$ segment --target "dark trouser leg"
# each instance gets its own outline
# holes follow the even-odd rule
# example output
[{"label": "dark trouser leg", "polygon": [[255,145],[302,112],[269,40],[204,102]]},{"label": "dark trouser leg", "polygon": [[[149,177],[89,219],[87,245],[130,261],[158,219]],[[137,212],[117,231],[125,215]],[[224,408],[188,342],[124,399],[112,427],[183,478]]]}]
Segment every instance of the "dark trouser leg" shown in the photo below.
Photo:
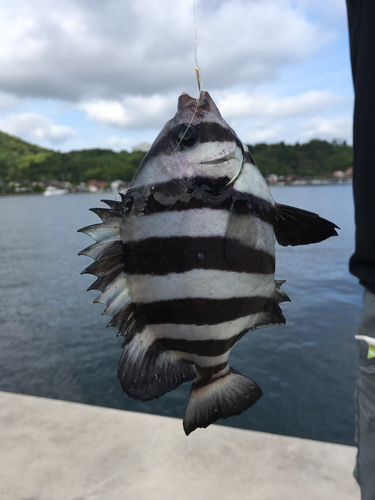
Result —
[{"label": "dark trouser leg", "polygon": [[[357,385],[355,397],[357,411],[356,422],[356,437],[358,449],[356,466],[354,474],[361,488],[362,500],[375,500],[375,357],[369,357],[369,348],[366,341],[361,340],[359,343],[359,359]],[[358,335],[363,335],[369,337],[375,338],[375,295],[366,289],[364,293],[363,310]]]}]

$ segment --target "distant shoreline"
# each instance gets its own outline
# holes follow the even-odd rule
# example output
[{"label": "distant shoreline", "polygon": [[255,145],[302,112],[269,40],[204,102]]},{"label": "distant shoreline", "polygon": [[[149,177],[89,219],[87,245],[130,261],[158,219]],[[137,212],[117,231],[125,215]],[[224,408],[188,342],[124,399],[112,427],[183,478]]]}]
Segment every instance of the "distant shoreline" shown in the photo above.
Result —
[{"label": "distant shoreline", "polygon": [[[331,186],[336,185],[340,186],[347,185],[352,185],[352,181],[345,181],[341,182],[333,181],[322,181],[320,182],[309,182],[305,183],[295,182],[286,182],[271,183],[267,185],[270,187],[291,187],[326,186]],[[30,195],[32,196],[36,195],[39,196],[44,195],[44,192],[38,192],[20,191],[18,192],[4,193],[0,193],[0,197],[15,196],[26,196]],[[109,193],[118,194],[118,191],[106,190],[99,190],[95,192],[85,191],[72,191],[65,194],[67,195],[82,194],[86,194]]]}]

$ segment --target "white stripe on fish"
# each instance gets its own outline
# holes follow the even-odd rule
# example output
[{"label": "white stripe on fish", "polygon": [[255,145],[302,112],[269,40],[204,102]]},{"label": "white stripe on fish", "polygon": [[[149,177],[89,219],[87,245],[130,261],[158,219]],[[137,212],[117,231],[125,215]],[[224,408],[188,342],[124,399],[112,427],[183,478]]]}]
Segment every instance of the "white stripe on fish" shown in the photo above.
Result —
[{"label": "white stripe on fish", "polygon": [[[154,302],[156,301],[189,298],[201,298],[224,299],[232,297],[256,296],[271,297],[274,291],[274,279],[273,275],[254,274],[212,270],[196,269],[183,273],[172,273],[165,276],[139,275],[133,275],[131,281],[131,296],[133,301],[139,303]],[[123,287],[128,287],[125,283]]]}]

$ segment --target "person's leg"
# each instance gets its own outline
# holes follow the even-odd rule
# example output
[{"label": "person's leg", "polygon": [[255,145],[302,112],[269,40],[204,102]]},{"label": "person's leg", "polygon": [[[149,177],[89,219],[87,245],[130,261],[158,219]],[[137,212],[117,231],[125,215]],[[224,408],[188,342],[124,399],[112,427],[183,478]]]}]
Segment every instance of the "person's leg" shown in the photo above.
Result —
[{"label": "person's leg", "polygon": [[[356,465],[354,473],[355,477],[361,488],[362,500],[375,500],[375,355],[374,351],[365,340],[359,340],[359,356],[357,386],[355,397],[357,411],[356,422],[356,439],[358,448]],[[362,316],[359,328],[358,335],[373,338],[375,339],[375,294],[365,289],[364,295]]]}]

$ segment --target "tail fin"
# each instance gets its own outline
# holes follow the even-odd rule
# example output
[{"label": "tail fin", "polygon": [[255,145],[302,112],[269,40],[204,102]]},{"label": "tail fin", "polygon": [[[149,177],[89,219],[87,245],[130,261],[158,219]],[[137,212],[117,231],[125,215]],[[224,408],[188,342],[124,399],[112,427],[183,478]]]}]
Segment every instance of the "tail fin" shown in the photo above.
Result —
[{"label": "tail fin", "polygon": [[260,387],[252,380],[246,377],[229,367],[224,376],[221,376],[202,386],[199,381],[193,383],[183,422],[185,434],[188,435],[197,428],[201,427],[205,428],[219,419],[228,417],[238,415],[255,404],[261,397],[263,393]]}]

